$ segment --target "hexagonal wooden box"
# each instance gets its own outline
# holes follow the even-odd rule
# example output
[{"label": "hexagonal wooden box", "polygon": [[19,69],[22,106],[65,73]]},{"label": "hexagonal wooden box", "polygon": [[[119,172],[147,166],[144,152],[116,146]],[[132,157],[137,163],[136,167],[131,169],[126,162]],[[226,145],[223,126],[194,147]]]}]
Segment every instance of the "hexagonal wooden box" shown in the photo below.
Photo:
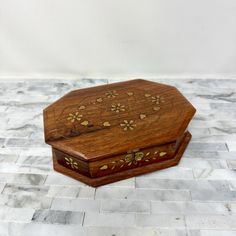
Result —
[{"label": "hexagonal wooden box", "polygon": [[177,165],[187,145],[191,138],[191,134],[187,131],[187,127],[196,110],[179,91],[174,87],[149,81],[137,79],[129,81],[76,90],[69,93],[49,106],[44,111],[44,119],[45,139],[46,143],[52,146],[53,154],[53,162],[55,170],[92,186],[98,186],[146,173],[176,165]]}]

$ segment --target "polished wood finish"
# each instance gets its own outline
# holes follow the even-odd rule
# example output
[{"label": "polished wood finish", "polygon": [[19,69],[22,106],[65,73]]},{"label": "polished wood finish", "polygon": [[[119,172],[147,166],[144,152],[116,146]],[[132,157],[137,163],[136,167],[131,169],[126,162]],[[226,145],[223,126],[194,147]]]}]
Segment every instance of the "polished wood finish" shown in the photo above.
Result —
[{"label": "polished wood finish", "polygon": [[177,165],[179,162],[191,138],[191,134],[188,132],[186,132],[183,141],[180,146],[174,157],[171,159],[169,159],[159,162],[145,166],[141,166],[133,169],[130,169],[112,174],[96,178],[91,178],[72,170],[65,167],[59,164],[55,155],[55,152],[53,152],[53,165],[55,170],[61,173],[78,180],[87,184],[91,186],[96,187],[114,182],[132,177],[144,174],[158,170],[166,168]]},{"label": "polished wood finish", "polygon": [[[44,111],[44,120],[45,140],[53,149],[54,166],[56,170],[64,173],[69,170],[69,175],[76,178],[74,175],[83,176],[78,178],[82,181],[95,186],[99,185],[99,181],[103,184],[124,178],[125,172],[127,176],[134,176],[138,174],[158,169],[167,167],[176,163],[176,159],[183,147],[183,143],[190,139],[190,134],[185,132],[190,121],[195,113],[195,109],[176,88],[169,86],[144,80],[134,80],[117,83],[72,91],[48,107]],[[107,178],[114,178],[108,182]]]}]

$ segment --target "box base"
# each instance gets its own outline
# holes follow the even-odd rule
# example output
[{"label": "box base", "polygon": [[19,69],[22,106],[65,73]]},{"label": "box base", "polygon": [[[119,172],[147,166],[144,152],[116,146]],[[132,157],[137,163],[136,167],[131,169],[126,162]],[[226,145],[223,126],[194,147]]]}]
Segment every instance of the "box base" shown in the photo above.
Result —
[{"label": "box base", "polygon": [[172,159],[164,160],[160,162],[151,164],[150,165],[138,167],[136,168],[123,171],[96,178],[91,178],[89,177],[69,169],[59,164],[56,159],[54,155],[53,157],[53,164],[54,170],[55,170],[63,174],[78,180],[86,184],[91,186],[96,187],[110,183],[125,179],[143,174],[166,168],[177,165],[179,162],[191,138],[191,134],[188,132],[186,132],[184,137],[175,155]]}]

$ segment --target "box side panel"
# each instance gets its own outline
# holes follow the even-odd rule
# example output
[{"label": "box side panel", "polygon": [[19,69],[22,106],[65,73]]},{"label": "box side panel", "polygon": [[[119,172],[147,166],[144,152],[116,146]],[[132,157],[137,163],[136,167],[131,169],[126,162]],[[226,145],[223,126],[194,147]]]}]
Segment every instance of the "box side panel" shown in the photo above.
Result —
[{"label": "box side panel", "polygon": [[134,169],[139,167],[151,165],[157,163],[161,163],[174,158],[183,139],[186,133],[182,135],[174,142],[158,146],[154,146],[149,148],[141,149],[130,150],[125,153],[118,155],[113,156],[109,158],[96,161],[90,162],[83,161],[71,155],[61,151],[53,148],[53,156],[56,161],[61,165],[69,169],[92,178],[96,178],[128,170]]},{"label": "box side panel", "polygon": [[90,162],[89,166],[91,177],[99,177],[126,170],[149,165],[155,163],[164,161],[173,158],[175,154],[178,147],[177,142],[173,142],[168,144],[144,149],[138,149],[130,151],[127,151],[127,153],[119,155],[106,159],[100,161]]},{"label": "box side panel", "polygon": [[58,164],[57,160],[53,157],[53,165],[55,170],[66,175],[83,182],[91,186],[96,187],[106,184],[125,179],[154,171],[170,167],[178,164],[180,159],[182,156],[191,138],[191,134],[188,132],[186,132],[179,147],[178,148],[173,158],[163,161],[154,163],[150,165],[142,166],[132,169],[130,169],[115,173],[95,178],[91,178],[81,174],[73,170],[66,168],[65,167]]},{"label": "box side panel", "polygon": [[67,168],[75,171],[90,177],[89,167],[87,162],[79,160],[74,157],[63,152],[53,148],[52,150],[53,154],[53,158],[57,160],[58,164],[59,164]]}]

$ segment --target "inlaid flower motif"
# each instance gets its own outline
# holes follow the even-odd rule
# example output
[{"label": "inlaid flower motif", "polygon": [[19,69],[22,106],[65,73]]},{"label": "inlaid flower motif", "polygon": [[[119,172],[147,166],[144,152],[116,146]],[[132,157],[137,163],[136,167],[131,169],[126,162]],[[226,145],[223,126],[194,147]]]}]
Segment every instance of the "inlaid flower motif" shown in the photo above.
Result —
[{"label": "inlaid flower motif", "polygon": [[76,162],[71,158],[65,157],[66,164],[68,165],[73,169],[78,169],[78,163]]},{"label": "inlaid flower motif", "polygon": [[133,165],[137,165],[141,162],[147,162],[156,160],[158,158],[157,156],[165,155],[168,153],[164,152],[159,153],[159,152],[157,149],[154,153],[148,152],[143,152],[138,149],[136,150],[126,152],[128,153],[121,159],[112,161],[112,162],[105,164],[99,167],[100,170],[105,170],[110,169],[112,170],[116,168],[121,168]]},{"label": "inlaid flower motif", "polygon": [[116,104],[112,104],[111,109],[111,111],[113,111],[117,113],[124,111],[125,111],[125,106],[120,104],[120,103]]},{"label": "inlaid flower motif", "polygon": [[164,98],[158,95],[156,96],[152,96],[151,99],[153,103],[158,104],[163,103],[164,102]]},{"label": "inlaid flower motif", "polygon": [[105,93],[106,97],[111,98],[113,98],[119,95],[118,94],[115,90],[111,90],[113,91],[109,91]]},{"label": "inlaid flower motif", "polygon": [[134,160],[137,161],[141,161],[144,156],[144,153],[139,151],[140,152],[135,152],[134,155]]},{"label": "inlaid flower motif", "polygon": [[144,156],[144,153],[139,151],[138,152],[132,153],[128,153],[124,158],[124,159],[128,166],[130,166],[132,164],[137,165],[140,160],[141,162]]},{"label": "inlaid flower motif", "polygon": [[124,120],[123,123],[120,124],[121,128],[122,126],[125,131],[129,130],[133,130],[136,126],[136,125],[133,120],[127,121],[129,120]]},{"label": "inlaid flower motif", "polygon": [[80,121],[83,115],[79,114],[79,112],[74,112],[76,113],[70,113],[67,118],[67,120],[68,120],[73,123],[73,122],[78,121]]},{"label": "inlaid flower motif", "polygon": [[125,162],[130,163],[128,162],[132,162],[133,158],[133,155],[134,154],[131,153],[127,154],[124,158]]}]

